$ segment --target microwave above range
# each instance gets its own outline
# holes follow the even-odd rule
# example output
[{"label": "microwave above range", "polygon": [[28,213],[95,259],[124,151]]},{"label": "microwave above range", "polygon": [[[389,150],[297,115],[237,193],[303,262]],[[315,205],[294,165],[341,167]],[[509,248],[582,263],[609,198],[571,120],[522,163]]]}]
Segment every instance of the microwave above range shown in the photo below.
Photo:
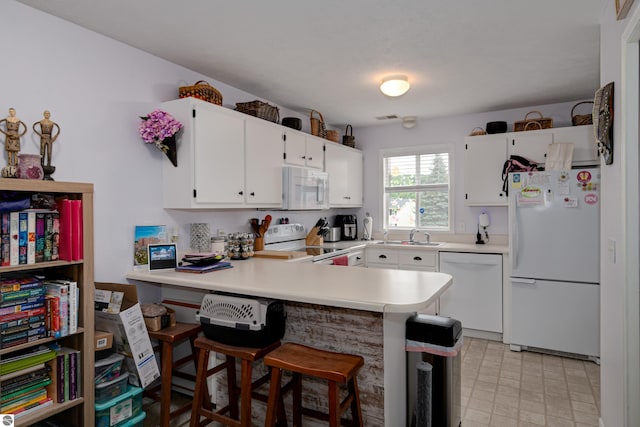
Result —
[{"label": "microwave above range", "polygon": [[283,168],[283,209],[292,210],[318,210],[329,209],[329,186],[328,173],[314,169],[299,167],[287,166]]}]

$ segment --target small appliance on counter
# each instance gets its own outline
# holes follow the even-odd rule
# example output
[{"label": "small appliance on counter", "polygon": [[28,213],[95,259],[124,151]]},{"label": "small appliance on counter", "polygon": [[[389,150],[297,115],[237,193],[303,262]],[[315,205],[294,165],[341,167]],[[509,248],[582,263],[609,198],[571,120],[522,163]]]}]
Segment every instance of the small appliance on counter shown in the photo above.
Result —
[{"label": "small appliance on counter", "polygon": [[341,235],[341,227],[331,227],[328,234],[327,235],[324,239],[325,242],[336,242],[340,241]]},{"label": "small appliance on counter", "polygon": [[356,215],[336,215],[335,220],[335,227],[339,227],[341,229],[340,236],[340,240],[357,240],[357,220]]},{"label": "small appliance on counter", "polygon": [[363,240],[372,240],[372,234],[373,220],[369,213],[370,212],[366,212],[364,220],[363,218]]}]

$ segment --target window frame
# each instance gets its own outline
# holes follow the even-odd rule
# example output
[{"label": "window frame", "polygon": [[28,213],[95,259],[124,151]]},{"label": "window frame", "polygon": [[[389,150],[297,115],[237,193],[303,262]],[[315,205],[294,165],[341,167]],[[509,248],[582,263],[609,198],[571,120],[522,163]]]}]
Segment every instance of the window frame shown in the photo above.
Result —
[{"label": "window frame", "polygon": [[[378,207],[382,229],[390,231],[397,230],[410,230],[414,228],[431,232],[443,234],[452,234],[455,230],[454,220],[455,168],[455,146],[452,144],[434,144],[430,145],[424,145],[383,149],[379,151],[378,167],[379,173],[378,185],[379,201]],[[448,213],[449,211],[449,229],[440,227],[389,227],[387,214],[385,207],[386,194],[385,187],[385,171],[384,166],[386,158],[391,157],[413,155],[437,154],[442,153],[448,154],[449,166],[449,182],[448,186],[449,198]],[[410,186],[419,192],[420,185]],[[402,187],[408,190],[409,187]]]}]

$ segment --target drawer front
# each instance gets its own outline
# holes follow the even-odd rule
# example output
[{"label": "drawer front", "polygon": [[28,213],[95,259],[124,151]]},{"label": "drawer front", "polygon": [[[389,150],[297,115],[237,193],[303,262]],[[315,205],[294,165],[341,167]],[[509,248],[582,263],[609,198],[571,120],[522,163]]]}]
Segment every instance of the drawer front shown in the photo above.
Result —
[{"label": "drawer front", "polygon": [[397,252],[386,249],[379,249],[375,248],[371,249],[367,248],[366,251],[366,259],[367,263],[390,264],[397,264],[398,260],[398,256]]},{"label": "drawer front", "polygon": [[437,264],[437,251],[418,252],[416,251],[404,251],[398,255],[398,262],[401,267],[411,266],[418,267],[431,267],[435,272]]}]

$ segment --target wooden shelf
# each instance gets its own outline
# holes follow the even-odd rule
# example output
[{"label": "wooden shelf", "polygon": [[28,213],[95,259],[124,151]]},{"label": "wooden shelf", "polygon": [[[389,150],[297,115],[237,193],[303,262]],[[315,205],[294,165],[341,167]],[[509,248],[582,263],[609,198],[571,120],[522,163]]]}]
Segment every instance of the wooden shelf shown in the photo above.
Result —
[{"label": "wooden shelf", "polygon": [[77,261],[56,261],[22,265],[0,267],[0,275],[10,272],[38,272],[46,277],[48,271],[64,275],[77,282],[80,293],[78,304],[78,332],[59,338],[45,338],[28,343],[0,350],[0,357],[13,352],[56,342],[60,342],[63,346],[71,347],[81,352],[82,368],[80,379],[81,397],[72,401],[54,404],[16,420],[15,426],[28,426],[58,414],[65,419],[65,426],[95,426],[94,389],[94,361],[95,357],[94,342],[94,272],[93,259],[94,255],[93,242],[93,184],[34,180],[0,178],[0,192],[22,192],[30,194],[41,193],[62,196],[82,201],[83,253],[85,259]]}]

